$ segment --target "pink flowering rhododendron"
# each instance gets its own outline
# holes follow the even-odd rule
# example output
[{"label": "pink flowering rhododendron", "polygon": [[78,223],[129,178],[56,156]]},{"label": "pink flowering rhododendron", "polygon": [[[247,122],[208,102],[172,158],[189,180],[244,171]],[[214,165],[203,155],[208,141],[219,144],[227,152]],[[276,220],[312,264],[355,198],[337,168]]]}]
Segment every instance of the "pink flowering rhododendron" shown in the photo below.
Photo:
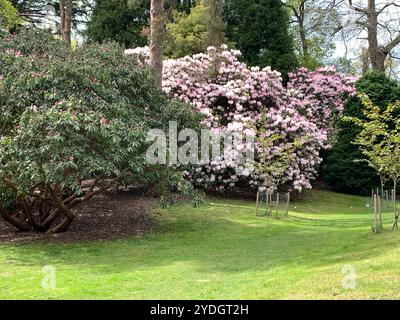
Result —
[{"label": "pink flowering rhododendron", "polygon": [[307,119],[315,124],[321,129],[325,129],[328,134],[332,130],[335,120],[341,115],[344,110],[344,105],[349,95],[356,94],[354,84],[357,78],[353,77],[346,77],[337,73],[335,67],[330,66],[317,69],[316,71],[310,71],[305,68],[298,69],[297,72],[289,74],[290,80],[288,84],[288,91],[293,90],[297,93],[298,99],[293,99],[297,104],[297,108],[303,113],[307,115]]},{"label": "pink flowering rhododendron", "polygon": [[[252,186],[260,188],[273,188],[285,184],[299,191],[305,188],[311,188],[311,182],[316,176],[318,167],[321,163],[320,150],[329,147],[329,139],[334,127],[334,121],[343,111],[345,103],[348,97],[355,94],[354,83],[357,79],[336,73],[335,67],[327,67],[312,71],[302,68],[289,75],[289,84],[284,87],[280,73],[269,68],[249,67],[239,60],[241,53],[236,50],[228,50],[227,45],[220,48],[209,47],[207,53],[164,61],[163,82],[163,89],[170,97],[195,105],[199,112],[205,116],[204,124],[214,132],[222,131],[241,132],[258,137],[256,144],[256,160],[260,163],[272,163],[280,161],[281,152],[288,152],[288,164],[278,176],[274,177],[274,170],[267,174],[244,168],[240,177],[234,172],[237,165],[234,160],[237,154],[252,146],[240,142],[226,154],[219,159],[204,164],[193,172],[186,173],[196,184],[211,184],[218,189],[234,186],[241,179],[246,179]],[[136,54],[142,63],[148,62],[148,48],[136,48],[125,53]],[[265,150],[261,139],[269,139],[274,136],[273,143]],[[279,181],[276,185],[270,186],[271,181]]]}]

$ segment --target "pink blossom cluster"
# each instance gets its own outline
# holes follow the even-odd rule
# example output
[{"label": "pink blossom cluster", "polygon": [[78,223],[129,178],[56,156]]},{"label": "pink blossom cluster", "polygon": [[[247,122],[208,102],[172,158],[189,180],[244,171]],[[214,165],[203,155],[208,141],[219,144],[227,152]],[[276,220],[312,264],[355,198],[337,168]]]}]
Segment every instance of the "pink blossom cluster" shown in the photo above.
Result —
[{"label": "pink blossom cluster", "polygon": [[12,50],[14,49],[8,49],[7,48],[6,53],[17,58],[22,57],[23,57],[23,56],[22,52],[18,50],[19,51]]},{"label": "pink blossom cluster", "polygon": [[147,46],[143,47],[139,47],[131,49],[127,49],[123,52],[127,55],[133,55],[137,57],[139,65],[142,67],[148,66],[150,64],[149,53],[149,47]]},{"label": "pink blossom cluster", "polygon": [[334,123],[344,110],[345,103],[348,97],[356,94],[356,90],[354,85],[357,80],[357,77],[348,77],[336,72],[335,66],[321,67],[315,71],[310,71],[305,68],[299,68],[296,72],[288,74],[290,79],[287,86],[289,91],[295,91],[297,94],[297,98],[293,98],[293,103],[297,104],[297,107],[301,112],[306,114],[309,121],[313,122],[321,129],[325,130],[329,134],[334,127]]},{"label": "pink blossom cluster", "polygon": [[[354,85],[355,79],[337,73],[333,67],[323,68],[313,71],[302,68],[291,74],[287,88],[283,85],[280,73],[269,68],[249,67],[239,60],[241,53],[236,50],[228,50],[227,45],[220,48],[210,47],[206,53],[165,61],[163,73],[163,89],[170,97],[195,105],[199,112],[204,115],[204,123],[213,131],[245,132],[266,139],[274,137],[273,143],[265,151],[258,139],[256,145],[256,162],[273,164],[280,160],[281,152],[290,152],[288,164],[283,173],[275,174],[273,170],[266,176],[265,172],[243,168],[241,177],[235,171],[238,165],[234,160],[236,154],[251,147],[244,142],[236,144],[231,153],[220,158],[204,164],[193,172],[186,173],[198,184],[211,184],[218,189],[234,186],[243,176],[253,187],[270,188],[269,181],[279,181],[279,185],[285,184],[299,191],[305,188],[311,188],[311,182],[316,176],[318,167],[321,162],[320,150],[329,146],[329,136],[333,129],[333,118],[342,113],[347,98],[355,93]],[[138,54],[141,62],[148,58],[148,49],[140,48],[131,53]]]}]

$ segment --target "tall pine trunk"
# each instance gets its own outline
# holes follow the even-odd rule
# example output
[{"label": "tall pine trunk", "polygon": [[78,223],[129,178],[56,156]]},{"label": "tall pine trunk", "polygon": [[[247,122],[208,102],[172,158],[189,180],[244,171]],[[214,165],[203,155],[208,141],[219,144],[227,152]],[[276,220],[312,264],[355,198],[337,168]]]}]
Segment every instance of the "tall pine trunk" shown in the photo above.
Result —
[{"label": "tall pine trunk", "polygon": [[163,44],[165,31],[164,0],[151,0],[150,15],[151,20],[150,25],[151,32],[150,47],[150,64],[155,74],[157,87],[160,89],[162,88],[163,57]]},{"label": "tall pine trunk", "polygon": [[73,0],[61,0],[59,1],[60,9],[60,31],[63,37],[63,39],[66,43],[71,44],[71,34],[72,18],[72,14]]},{"label": "tall pine trunk", "polygon": [[206,4],[207,4],[209,12],[209,19],[208,23],[209,25],[209,29],[207,37],[207,46],[215,46],[217,47],[221,45],[226,42],[224,31],[224,24],[219,12],[219,4],[220,6],[219,0],[207,0]]}]

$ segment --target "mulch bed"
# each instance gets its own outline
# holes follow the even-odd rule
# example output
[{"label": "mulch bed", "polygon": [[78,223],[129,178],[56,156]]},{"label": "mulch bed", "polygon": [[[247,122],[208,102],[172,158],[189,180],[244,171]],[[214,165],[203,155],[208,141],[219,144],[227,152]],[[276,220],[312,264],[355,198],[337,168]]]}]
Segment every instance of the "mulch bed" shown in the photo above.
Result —
[{"label": "mulch bed", "polygon": [[118,193],[110,192],[99,195],[89,201],[78,206],[74,210],[76,217],[67,232],[53,235],[30,232],[20,232],[0,219],[0,243],[28,242],[39,240],[54,240],[63,242],[86,241],[99,241],[123,239],[129,237],[142,235],[147,231],[151,230],[155,225],[156,221],[151,214],[152,209],[157,205],[157,200],[153,198],[141,196],[130,191],[119,191]]}]

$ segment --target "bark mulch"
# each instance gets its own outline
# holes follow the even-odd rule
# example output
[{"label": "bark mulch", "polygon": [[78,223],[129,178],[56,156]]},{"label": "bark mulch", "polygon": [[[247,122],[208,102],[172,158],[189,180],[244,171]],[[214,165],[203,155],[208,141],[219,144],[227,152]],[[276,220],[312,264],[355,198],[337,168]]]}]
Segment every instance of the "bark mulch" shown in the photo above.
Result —
[{"label": "bark mulch", "polygon": [[154,217],[151,213],[152,209],[157,206],[157,200],[154,198],[142,196],[129,191],[119,191],[118,193],[110,192],[99,195],[89,201],[74,208],[76,218],[65,233],[55,234],[45,234],[30,232],[20,232],[10,225],[0,219],[0,243],[18,243],[23,242],[28,243],[32,241],[43,240],[54,240],[63,242],[86,241],[101,241],[122,239],[134,236],[139,236],[152,229],[155,225],[156,221]]}]

